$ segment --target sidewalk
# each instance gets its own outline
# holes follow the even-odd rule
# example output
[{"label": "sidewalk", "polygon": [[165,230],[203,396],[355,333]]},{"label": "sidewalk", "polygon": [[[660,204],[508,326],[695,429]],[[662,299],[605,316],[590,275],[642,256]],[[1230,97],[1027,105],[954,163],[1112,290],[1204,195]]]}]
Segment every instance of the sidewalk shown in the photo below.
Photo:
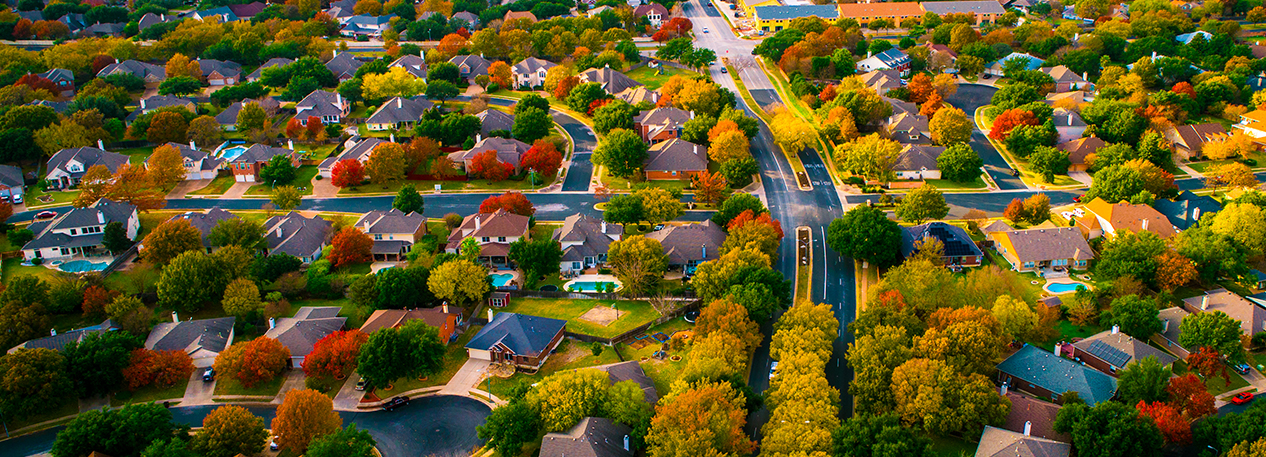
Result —
[{"label": "sidewalk", "polygon": [[468,359],[466,362],[444,387],[440,392],[441,395],[449,395],[470,396],[469,391],[477,387],[487,372],[490,362],[486,360]]}]

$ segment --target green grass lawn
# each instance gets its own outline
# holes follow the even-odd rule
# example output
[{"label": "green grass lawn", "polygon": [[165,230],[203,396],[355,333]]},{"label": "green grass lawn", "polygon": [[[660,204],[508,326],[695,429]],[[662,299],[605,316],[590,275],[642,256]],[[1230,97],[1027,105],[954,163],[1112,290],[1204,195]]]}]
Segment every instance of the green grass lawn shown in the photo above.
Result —
[{"label": "green grass lawn", "polygon": [[1055,342],[1064,341],[1071,342],[1073,338],[1084,338],[1104,331],[1103,327],[1096,325],[1078,326],[1067,320],[1061,320],[1056,323],[1056,328],[1058,335],[1050,341],[1042,342],[1039,346],[1049,351],[1053,351]]},{"label": "green grass lawn", "polygon": [[482,326],[473,326],[455,340],[447,345],[444,360],[444,364],[440,372],[421,380],[416,378],[402,378],[395,381],[392,390],[386,391],[378,389],[373,392],[381,398],[386,398],[416,389],[445,385],[468,360],[468,354],[464,347],[474,335],[478,333]]},{"label": "green grass lawn", "polygon": [[957,457],[965,455],[970,456],[974,454],[978,444],[966,441],[960,438],[949,436],[931,436],[933,444],[931,449],[938,457]]},{"label": "green grass lawn", "polygon": [[555,229],[561,228],[561,224],[550,224],[538,223],[533,227],[531,228],[530,235],[531,239],[535,240],[544,239],[550,239]]},{"label": "green grass lawn", "polygon": [[[550,318],[568,320],[567,330],[574,333],[609,338],[617,336],[659,317],[659,313],[649,303],[638,301],[547,299],[541,298],[515,298],[503,311]],[[580,316],[596,306],[614,306],[620,311],[620,317],[607,326],[580,319]]]},{"label": "green grass lawn", "polygon": [[130,395],[124,394],[122,399],[118,392],[111,397],[111,406],[118,407],[127,404],[141,404],[154,401],[178,399],[182,398],[186,390],[189,380],[188,378],[171,386],[164,388],[153,385],[144,387],[134,392],[130,392]]},{"label": "green grass lawn", "polygon": [[0,271],[3,276],[3,280],[7,282],[18,276],[29,275],[35,275],[45,282],[50,281],[62,276],[62,273],[42,266],[25,266],[21,265],[23,259],[19,257],[4,259]]},{"label": "green grass lawn", "polygon": [[6,426],[9,431],[14,431],[24,427],[72,415],[78,413],[78,403],[72,394],[65,397],[66,401],[60,405],[50,405],[36,414],[27,417],[14,420],[15,419],[8,416]]},{"label": "green grass lawn", "polygon": [[33,209],[52,206],[63,206],[68,205],[76,199],[80,192],[79,190],[45,192],[37,186],[30,186],[24,196],[26,206],[28,210]]},{"label": "green grass lawn", "polygon": [[226,374],[217,374],[216,385],[214,395],[269,396],[274,397],[278,394],[283,383],[286,377],[284,371],[270,381],[257,383],[254,387],[248,388],[243,385],[234,378]]},{"label": "green grass lawn", "polygon": [[562,342],[556,352],[550,357],[536,374],[517,373],[507,378],[489,377],[480,384],[480,389],[491,393],[500,398],[506,398],[511,388],[520,383],[534,384],[555,373],[567,370],[584,368],[621,362],[612,347],[604,346],[603,352],[597,356],[592,355],[589,344],[567,339]]},{"label": "green grass lawn", "polygon": [[336,396],[339,391],[347,381],[347,378],[339,379],[323,376],[305,377],[305,387],[316,390],[332,399]]},{"label": "green grass lawn", "polygon": [[[296,178],[289,184],[302,189],[301,195],[312,195],[312,181],[318,173],[318,166],[302,166],[297,169]],[[251,186],[247,191],[245,195],[266,196],[273,194],[274,186],[270,183],[262,183]]]},{"label": "green grass lawn", "polygon": [[235,178],[231,175],[220,175],[213,179],[206,187],[190,192],[189,195],[223,195],[235,182]]},{"label": "green grass lawn", "polygon": [[147,147],[126,148],[113,151],[114,152],[130,156],[132,159],[131,163],[136,164],[142,163],[148,156],[152,154],[154,147],[147,146]]},{"label": "green grass lawn", "polygon": [[988,187],[983,178],[978,176],[974,181],[965,183],[942,179],[926,180],[926,183],[933,185],[939,189],[947,191],[951,190],[982,189]]},{"label": "green grass lawn", "polygon": [[[634,184],[630,179],[626,178],[617,177],[610,175],[605,167],[601,167],[600,181],[605,185],[612,190],[626,191],[631,190]],[[693,190],[688,189],[691,183],[687,180],[647,180],[642,182],[648,183],[652,186],[669,190],[676,189],[682,191],[683,194],[693,193]]]},{"label": "green grass lawn", "polygon": [[664,85],[672,76],[680,75],[689,76],[698,76],[699,73],[692,71],[665,66],[662,67],[663,74],[657,74],[657,70],[644,66],[626,73],[625,75],[645,85],[649,89],[658,89]]}]

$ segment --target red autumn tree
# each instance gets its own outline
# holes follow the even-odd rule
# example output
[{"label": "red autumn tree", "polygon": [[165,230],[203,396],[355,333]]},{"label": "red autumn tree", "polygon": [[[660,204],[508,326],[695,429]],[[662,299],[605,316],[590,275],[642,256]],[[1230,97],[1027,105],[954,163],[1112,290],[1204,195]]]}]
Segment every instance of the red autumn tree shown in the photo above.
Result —
[{"label": "red autumn tree", "polygon": [[763,213],[758,216],[753,216],[753,210],[745,210],[729,222],[727,226],[727,230],[731,230],[740,227],[749,223],[755,223],[767,225],[775,229],[778,239],[781,239],[784,235],[780,222],[771,218],[769,213]]},{"label": "red autumn tree", "polygon": [[107,304],[114,300],[118,293],[107,288],[95,285],[91,285],[84,289],[82,307],[84,316],[100,317],[105,314],[105,308]]},{"label": "red autumn tree", "polygon": [[471,162],[471,171],[473,175],[494,182],[499,182],[508,178],[515,171],[512,165],[500,161],[495,150],[488,150],[477,155]]},{"label": "red autumn tree", "polygon": [[329,258],[332,267],[337,267],[368,262],[372,260],[373,238],[354,227],[345,227],[332,238]]},{"label": "red autumn tree", "polygon": [[1186,96],[1191,99],[1195,100],[1197,96],[1192,85],[1188,82],[1183,81],[1178,83],[1173,86],[1172,91],[1177,94],[1181,94]]},{"label": "red autumn tree", "polygon": [[995,118],[989,136],[990,138],[1001,141],[1006,140],[1011,130],[1020,125],[1040,125],[1033,112],[1017,109],[1011,109],[1004,112]]},{"label": "red autumn tree", "polygon": [[669,107],[673,107],[673,97],[670,95],[663,95],[656,103],[657,108]]},{"label": "red autumn tree", "polygon": [[570,94],[571,90],[581,83],[577,76],[569,76],[562,79],[556,86],[552,94],[556,100],[565,100]]},{"label": "red autumn tree", "polygon": [[1166,389],[1169,396],[1169,404],[1184,415],[1189,420],[1194,420],[1217,413],[1214,396],[1208,392],[1204,383],[1196,375],[1189,373],[1183,376],[1170,378],[1169,383]]},{"label": "red autumn tree", "polygon": [[603,98],[591,102],[587,109],[587,114],[593,117],[593,114],[597,109],[602,107],[611,102],[613,100],[608,98]]},{"label": "red autumn tree", "polygon": [[832,84],[826,85],[819,94],[818,97],[822,102],[829,102],[833,100],[837,95],[836,85]]},{"label": "red autumn tree", "polygon": [[42,89],[54,93],[58,92],[56,84],[49,79],[33,74],[28,74],[19,78],[15,84],[16,85],[25,85],[29,87],[33,90],[38,90]]},{"label": "red autumn tree", "polygon": [[367,340],[368,335],[354,329],[349,331],[340,331],[329,334],[316,342],[310,354],[305,357],[302,367],[306,375],[310,377],[328,377],[337,378],[348,375],[356,366],[356,361],[361,345]]},{"label": "red autumn tree", "polygon": [[652,39],[661,43],[666,42],[679,37],[686,36],[693,27],[692,23],[689,19],[682,17],[675,17],[662,24],[659,30],[652,35]]},{"label": "red autumn tree", "polygon": [[455,31],[454,32],[454,33],[463,37],[467,39],[468,39],[473,35],[464,27],[462,27]]},{"label": "red autumn tree", "polygon": [[1182,286],[1196,279],[1199,274],[1190,259],[1174,251],[1167,251],[1153,259],[1157,262],[1156,277],[1157,284],[1164,290],[1171,291],[1177,287]]},{"label": "red autumn tree", "polygon": [[32,27],[33,29],[33,23],[28,19],[22,18],[15,25],[12,32],[15,39],[30,39],[33,34]]},{"label": "red autumn tree", "polygon": [[153,376],[153,384],[162,387],[168,387],[176,384],[181,381],[189,379],[194,370],[193,360],[184,350],[161,350],[152,352],[152,357],[150,361],[150,369]]},{"label": "red autumn tree", "polygon": [[891,309],[899,311],[905,308],[906,304],[903,296],[900,291],[894,290],[881,293],[878,297],[878,304],[882,306],[891,308]]},{"label": "red autumn tree", "polygon": [[1222,361],[1221,355],[1215,349],[1208,347],[1202,347],[1196,352],[1190,353],[1187,360],[1189,370],[1196,372],[1206,380],[1218,375],[1223,378],[1227,386],[1231,384],[1229,373],[1226,366]]},{"label": "red autumn tree", "polygon": [[285,133],[288,138],[297,139],[302,137],[302,135],[306,133],[305,128],[297,117],[292,117],[287,123],[285,130]]},{"label": "red autumn tree", "polygon": [[531,202],[520,192],[509,191],[501,195],[489,197],[482,202],[479,208],[479,213],[491,213],[503,208],[508,212],[525,216],[533,216],[535,209]]},{"label": "red autumn tree", "polygon": [[708,204],[720,204],[728,195],[730,189],[728,183],[725,178],[720,172],[712,173],[705,169],[691,177],[692,186],[695,190],[695,198],[697,202]]},{"label": "red autumn tree", "polygon": [[525,170],[529,169],[534,170],[539,173],[547,179],[551,179],[557,175],[562,163],[562,155],[556,148],[553,143],[544,139],[539,139],[534,142],[532,147],[521,156],[521,165]]},{"label": "red autumn tree", "polygon": [[353,159],[344,159],[335,163],[331,171],[331,181],[334,186],[342,188],[357,186],[363,182],[364,178],[364,166],[359,160]]},{"label": "red autumn tree", "polygon": [[1190,443],[1192,438],[1191,424],[1185,419],[1171,406],[1162,402],[1156,402],[1149,404],[1141,400],[1136,407],[1142,415],[1150,417],[1159,429],[1168,443],[1182,445]]},{"label": "red autumn tree", "polygon": [[129,364],[122,372],[129,390],[134,391],[150,384],[153,382],[154,376],[150,369],[151,361],[153,357],[152,351],[142,347],[132,350],[130,357]]},{"label": "red autumn tree", "polygon": [[103,54],[99,54],[94,56],[91,64],[94,74],[98,73],[107,66],[116,63],[116,59],[108,55]]},{"label": "red autumn tree", "polygon": [[320,117],[316,116],[309,116],[307,120],[305,140],[310,141],[324,141],[324,133],[325,129]]},{"label": "red autumn tree", "polygon": [[1008,205],[1004,211],[1004,217],[1014,223],[1027,219],[1026,211],[1023,204],[1023,200],[1019,198],[1014,198]]}]

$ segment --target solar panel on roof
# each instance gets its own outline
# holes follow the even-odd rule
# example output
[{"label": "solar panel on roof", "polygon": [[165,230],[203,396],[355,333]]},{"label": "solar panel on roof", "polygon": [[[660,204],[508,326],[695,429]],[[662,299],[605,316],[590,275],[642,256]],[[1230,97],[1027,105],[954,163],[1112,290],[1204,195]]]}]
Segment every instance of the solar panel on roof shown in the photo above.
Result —
[{"label": "solar panel on roof", "polygon": [[956,237],[948,230],[944,227],[940,226],[931,226],[928,230],[929,235],[943,242],[943,252],[945,256],[955,257],[962,256],[966,256],[975,254],[974,245],[966,243]]},{"label": "solar panel on roof", "polygon": [[1124,367],[1130,361],[1131,356],[1126,353],[1107,344],[1101,341],[1096,340],[1091,343],[1086,351],[1115,367]]}]

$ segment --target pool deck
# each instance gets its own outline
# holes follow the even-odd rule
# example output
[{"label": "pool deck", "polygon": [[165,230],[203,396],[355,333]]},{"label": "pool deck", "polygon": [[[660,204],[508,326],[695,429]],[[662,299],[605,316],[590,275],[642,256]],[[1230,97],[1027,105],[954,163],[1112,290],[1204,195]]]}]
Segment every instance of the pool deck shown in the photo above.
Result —
[{"label": "pool deck", "polygon": [[503,270],[493,269],[489,271],[488,275],[491,276],[507,274],[512,275],[512,277],[506,285],[517,285],[522,288],[524,282],[524,278],[522,273],[516,270],[511,270],[505,269]]},{"label": "pool deck", "polygon": [[615,290],[619,291],[622,287],[622,282],[612,275],[589,275],[587,274],[578,276],[563,284],[560,290],[570,290],[569,288],[572,284],[577,282],[588,283],[596,283],[600,282],[605,283],[614,283],[616,286]]},{"label": "pool deck", "polygon": [[1088,283],[1068,277],[1062,277],[1060,278],[1048,279],[1046,283],[1042,287],[1045,292],[1055,295],[1062,295],[1076,292],[1075,290],[1063,292],[1057,292],[1050,289],[1050,286],[1054,284],[1072,284],[1084,286],[1088,289],[1093,289],[1092,285]]}]

